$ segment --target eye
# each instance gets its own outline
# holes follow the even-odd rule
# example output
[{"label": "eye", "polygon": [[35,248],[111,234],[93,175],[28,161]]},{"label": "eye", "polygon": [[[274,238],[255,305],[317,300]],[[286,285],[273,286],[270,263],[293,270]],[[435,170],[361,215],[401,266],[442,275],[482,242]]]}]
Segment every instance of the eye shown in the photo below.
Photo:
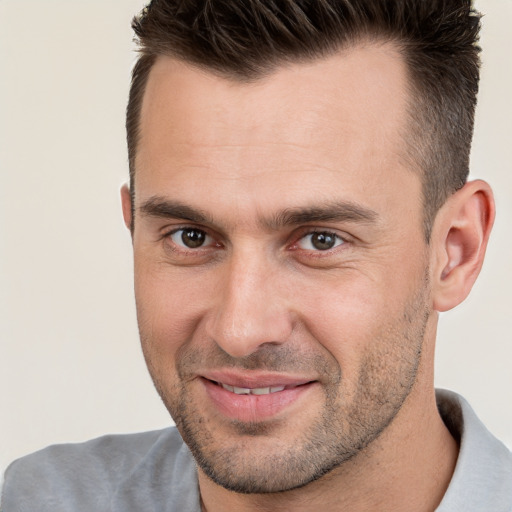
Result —
[{"label": "eye", "polygon": [[323,231],[321,232],[315,232],[309,233],[300,239],[297,244],[300,249],[316,251],[326,251],[345,243],[338,235],[330,232]]},{"label": "eye", "polygon": [[171,240],[178,246],[188,249],[197,249],[210,244],[214,241],[205,231],[196,228],[188,227],[190,228],[181,228],[174,231],[169,235]]}]

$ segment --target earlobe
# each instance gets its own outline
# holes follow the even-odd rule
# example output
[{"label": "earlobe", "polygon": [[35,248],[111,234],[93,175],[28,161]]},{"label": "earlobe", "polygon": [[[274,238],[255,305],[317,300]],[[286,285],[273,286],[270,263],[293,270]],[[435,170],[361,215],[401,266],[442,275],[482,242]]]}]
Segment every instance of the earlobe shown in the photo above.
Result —
[{"label": "earlobe", "polygon": [[127,228],[131,231],[132,229],[132,203],[130,190],[128,184],[124,184],[121,189],[121,198],[122,210],[124,222]]},{"label": "earlobe", "polygon": [[446,311],[460,304],[468,295],[481,269],[488,241],[494,220],[495,209],[492,191],[489,185],[485,181],[477,180],[468,183],[449,198],[438,213],[433,230],[431,243],[433,248],[434,260],[431,267],[432,271],[434,309],[438,311]]}]

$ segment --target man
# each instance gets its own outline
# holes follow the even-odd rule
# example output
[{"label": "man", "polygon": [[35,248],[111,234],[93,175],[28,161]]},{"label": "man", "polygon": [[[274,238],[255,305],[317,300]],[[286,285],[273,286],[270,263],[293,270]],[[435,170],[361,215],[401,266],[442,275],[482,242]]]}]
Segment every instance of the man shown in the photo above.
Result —
[{"label": "man", "polygon": [[478,16],[467,1],[318,0],[275,3],[269,0],[182,2],[154,0],[134,23],[142,51],[134,71],[127,115],[130,185],[122,189],[123,215],[133,238],[137,311],[143,351],[154,383],[178,429],[103,438],[82,445],[53,447],[14,463],[6,475],[2,510],[112,510],[241,511],[262,510],[311,511],[508,511],[512,509],[512,455],[488,433],[461,396],[433,390],[433,359],[438,313],[455,307],[467,296],[479,272],[494,217],[492,193],[485,181],[466,182],[478,78]]}]

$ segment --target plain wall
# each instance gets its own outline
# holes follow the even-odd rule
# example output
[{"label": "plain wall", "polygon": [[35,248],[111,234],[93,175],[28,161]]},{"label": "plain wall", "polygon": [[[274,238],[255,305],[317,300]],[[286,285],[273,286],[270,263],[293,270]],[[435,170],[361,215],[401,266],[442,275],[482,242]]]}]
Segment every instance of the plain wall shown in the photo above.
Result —
[{"label": "plain wall", "polygon": [[[172,423],[148,377],[138,342],[133,293],[130,237],[121,219],[119,189],[127,177],[124,125],[124,112],[133,60],[130,17],[143,6],[141,0],[0,0],[0,472],[12,459],[52,443],[78,441],[112,432],[130,432],[164,427]],[[475,3],[486,15],[484,19],[482,81],[472,162],[472,176],[487,179],[495,188],[498,216],[483,272],[469,300],[441,318],[437,358],[437,385],[458,391],[467,397],[492,432],[512,446],[512,201],[512,37],[508,25],[512,15],[512,0],[480,0]]]}]

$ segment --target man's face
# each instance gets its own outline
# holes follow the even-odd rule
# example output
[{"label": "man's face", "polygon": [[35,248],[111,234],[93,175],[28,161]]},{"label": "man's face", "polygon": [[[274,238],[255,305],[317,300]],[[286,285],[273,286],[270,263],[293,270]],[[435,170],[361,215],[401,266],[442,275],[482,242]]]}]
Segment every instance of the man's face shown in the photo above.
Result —
[{"label": "man's face", "polygon": [[420,177],[405,166],[406,94],[405,66],[390,46],[366,46],[309,64],[289,65],[254,83],[240,84],[162,57],[150,74],[141,115],[141,139],[136,160],[134,249],[137,310],[143,349],[153,381],[203,472],[222,486],[241,492],[273,492],[305,485],[358,454],[394,420],[413,389],[422,385],[417,378],[430,311],[426,246],[423,239]]}]

